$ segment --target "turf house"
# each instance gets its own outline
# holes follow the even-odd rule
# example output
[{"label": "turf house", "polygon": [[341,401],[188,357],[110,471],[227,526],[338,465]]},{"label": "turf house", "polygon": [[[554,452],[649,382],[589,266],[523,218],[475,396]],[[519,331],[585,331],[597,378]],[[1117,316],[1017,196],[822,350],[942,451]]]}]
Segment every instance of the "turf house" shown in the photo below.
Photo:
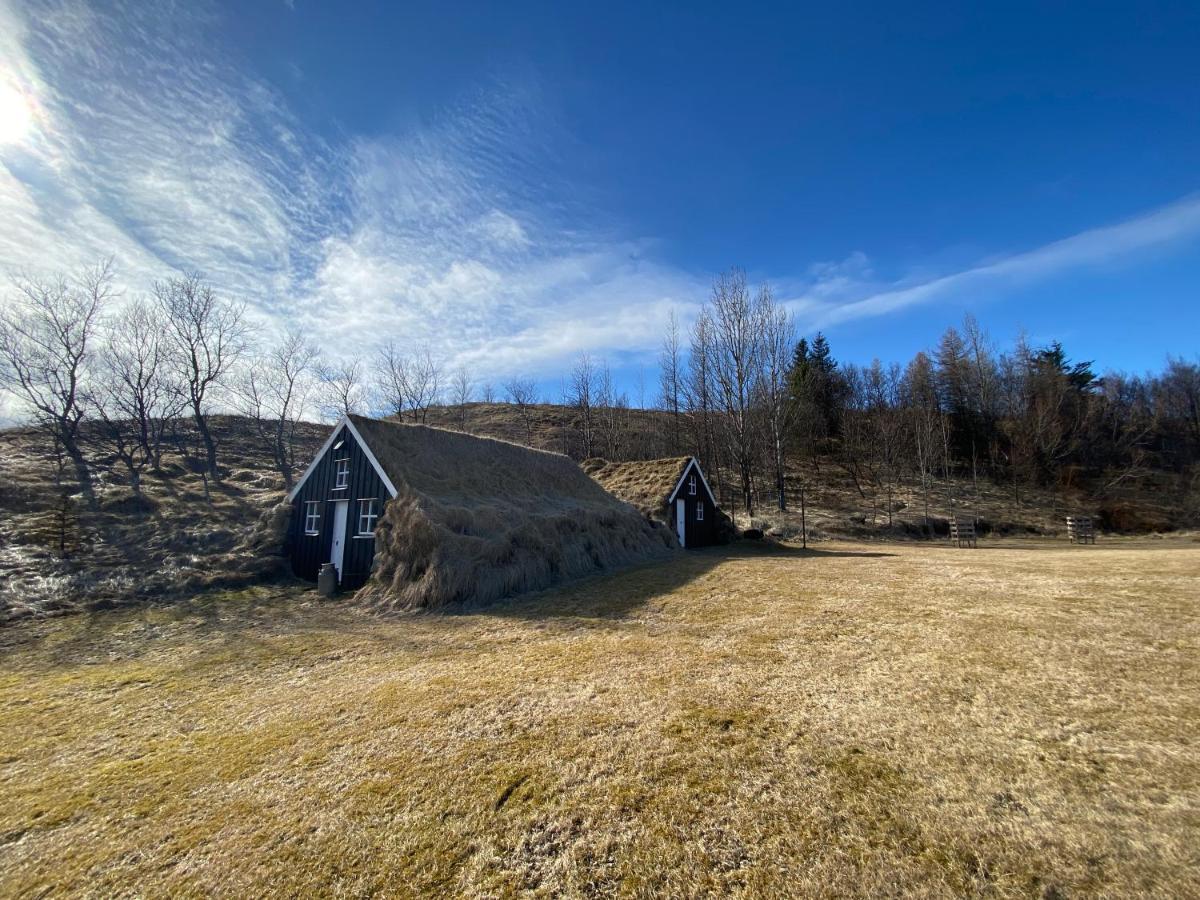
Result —
[{"label": "turf house", "polygon": [[295,575],[314,581],[323,563],[333,563],[342,589],[358,590],[358,596],[373,605],[403,609],[434,608],[461,603],[482,603],[671,553],[675,541],[670,532],[607,492],[566,456],[448,430],[350,415],[343,417],[287,498],[292,506],[286,548]]},{"label": "turf house", "polygon": [[610,493],[636,507],[647,517],[668,527],[681,547],[694,548],[729,542],[734,536],[733,523],[719,508],[698,462],[694,457],[672,457],[647,461],[611,462],[601,459],[584,460],[583,469]]}]

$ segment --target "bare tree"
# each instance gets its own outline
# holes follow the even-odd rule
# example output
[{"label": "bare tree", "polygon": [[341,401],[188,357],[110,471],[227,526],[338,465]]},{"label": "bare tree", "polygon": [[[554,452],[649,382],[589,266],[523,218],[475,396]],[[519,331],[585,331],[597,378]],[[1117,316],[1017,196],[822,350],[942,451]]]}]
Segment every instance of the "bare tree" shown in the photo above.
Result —
[{"label": "bare tree", "polygon": [[192,273],[157,282],[154,289],[158,305],[165,318],[165,328],[173,350],[170,357],[173,376],[184,386],[185,398],[205,453],[204,469],[206,476],[219,481],[217,443],[209,426],[209,408],[246,349],[248,332],[244,305],[219,298],[210,286],[198,274]]},{"label": "bare tree", "polygon": [[760,377],[763,341],[762,303],[751,299],[744,272],[735,268],[719,276],[714,283],[710,300],[711,318],[713,329],[713,373],[723,414],[723,422],[729,454],[738,472],[743,503],[748,514],[753,514],[753,480],[755,457],[755,431],[753,419],[754,389]]},{"label": "bare tree", "polygon": [[407,370],[409,401],[413,416],[417,421],[426,422],[429,407],[438,402],[441,395],[443,375],[443,369],[440,361],[436,360],[426,348],[410,357]]},{"label": "bare tree", "polygon": [[491,382],[485,382],[480,389],[480,398],[483,403],[491,404],[495,402],[496,398],[495,388]]},{"label": "bare tree", "polygon": [[377,351],[374,361],[374,373],[375,388],[384,414],[403,420],[405,412],[408,407],[407,362],[406,358],[393,342],[388,341]]},{"label": "bare tree", "polygon": [[597,388],[597,374],[595,366],[589,354],[583,353],[572,370],[568,385],[567,403],[576,409],[582,442],[583,454],[585,458],[595,455],[595,416],[594,405]]},{"label": "bare tree", "polygon": [[921,479],[924,504],[924,518],[926,529],[930,528],[930,493],[933,475],[933,467],[942,431],[941,412],[938,403],[935,371],[932,363],[927,355],[921,351],[910,363],[905,373],[903,385],[904,401],[909,413],[909,428],[912,435],[917,464]]},{"label": "bare tree", "polygon": [[460,430],[467,431],[467,404],[471,402],[474,389],[474,384],[465,366],[459,366],[452,375],[450,385],[450,394],[452,403],[457,407],[458,413]]},{"label": "bare tree", "polygon": [[623,429],[624,413],[628,408],[628,399],[625,394],[617,392],[611,371],[607,361],[601,361],[596,379],[595,407],[597,428],[604,441],[604,454],[611,459],[621,459],[624,451],[623,442]]},{"label": "bare tree", "polygon": [[533,429],[532,408],[536,400],[536,383],[533,379],[514,376],[506,382],[504,388],[509,402],[517,406],[526,431],[526,439],[528,446],[533,444]]},{"label": "bare tree", "polygon": [[45,280],[32,277],[19,278],[8,308],[0,313],[0,385],[28,408],[36,425],[60,446],[72,463],[81,492],[89,505],[94,503],[90,472],[80,444],[80,426],[85,414],[84,393],[103,309],[113,296],[111,262],[105,262],[80,272],[72,279],[62,276]]},{"label": "bare tree", "polygon": [[682,444],[680,432],[681,402],[684,388],[683,383],[683,364],[680,331],[677,317],[673,309],[669,314],[667,330],[659,356],[660,378],[660,404],[671,415],[673,444],[672,452],[678,452]]},{"label": "bare tree", "polygon": [[693,433],[693,440],[702,468],[715,476],[718,494],[723,494],[723,477],[717,452],[715,429],[715,402],[716,392],[713,373],[714,340],[712,320],[706,309],[698,316],[691,333],[687,375],[684,385],[684,398]]},{"label": "bare tree", "polygon": [[403,420],[406,414],[416,421],[425,422],[430,405],[436,402],[441,393],[442,367],[427,349],[410,355],[400,350],[393,342],[389,341],[380,348],[376,355],[374,369],[376,387],[386,412]]},{"label": "bare tree", "polygon": [[905,423],[900,407],[900,386],[901,378],[898,365],[892,364],[887,370],[877,358],[868,370],[866,378],[868,411],[872,447],[886,478],[887,500],[887,523],[889,528],[893,525],[894,495],[905,446]]},{"label": "bare tree", "polygon": [[335,361],[322,363],[316,371],[320,382],[319,397],[320,410],[325,419],[336,420],[344,415],[365,413],[368,403],[369,393],[365,363],[360,355],[353,356]]},{"label": "bare tree", "polygon": [[251,421],[260,439],[270,449],[273,463],[283,478],[287,490],[292,489],[296,467],[297,427],[321,370],[318,348],[306,340],[299,329],[290,329],[247,368],[238,390],[238,406]]},{"label": "bare tree", "polygon": [[170,349],[164,323],[158,309],[148,301],[140,299],[130,304],[105,323],[106,342],[100,356],[101,363],[94,387],[89,393],[90,404],[98,419],[98,436],[124,465],[133,491],[140,495],[142,471],[148,467],[158,469],[169,430],[178,416],[184,411],[187,401],[183,387],[171,374],[168,359]]},{"label": "bare tree", "polygon": [[756,300],[760,307],[757,314],[762,325],[762,360],[759,390],[764,416],[779,510],[786,510],[785,478],[786,468],[785,437],[789,429],[793,406],[790,401],[788,380],[795,330],[792,318],[787,311],[775,303],[769,286],[764,284]]}]

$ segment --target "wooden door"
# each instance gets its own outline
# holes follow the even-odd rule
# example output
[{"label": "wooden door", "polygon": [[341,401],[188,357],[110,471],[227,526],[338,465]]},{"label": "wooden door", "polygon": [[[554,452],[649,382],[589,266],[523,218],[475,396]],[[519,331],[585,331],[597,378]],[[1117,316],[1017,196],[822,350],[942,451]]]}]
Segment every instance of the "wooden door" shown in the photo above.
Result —
[{"label": "wooden door", "polygon": [[686,547],[686,501],[681,498],[676,500],[676,527],[678,540],[681,547]]},{"label": "wooden door", "polygon": [[332,527],[331,560],[337,570],[339,583],[341,581],[347,529],[348,501],[335,501]]}]

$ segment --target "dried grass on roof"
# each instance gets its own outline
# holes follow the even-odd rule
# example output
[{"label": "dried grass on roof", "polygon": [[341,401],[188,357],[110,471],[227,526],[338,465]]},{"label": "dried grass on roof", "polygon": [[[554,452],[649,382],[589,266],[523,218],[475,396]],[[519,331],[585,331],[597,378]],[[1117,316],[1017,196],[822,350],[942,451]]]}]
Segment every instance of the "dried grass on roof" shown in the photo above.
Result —
[{"label": "dried grass on roof", "polygon": [[598,458],[586,459],[582,464],[583,470],[594,479],[607,491],[637,508],[644,514],[661,521],[667,521],[666,503],[671,492],[677,484],[690,458],[685,456],[642,461],[612,462]]},{"label": "dried grass on roof", "polygon": [[397,488],[399,495],[388,503],[375,531],[375,571],[358,596],[373,605],[401,609],[429,609],[464,603],[479,604],[670,554],[675,541],[668,530],[651,522],[604,490],[567,457],[501,441],[431,428],[352,417],[353,422]]}]

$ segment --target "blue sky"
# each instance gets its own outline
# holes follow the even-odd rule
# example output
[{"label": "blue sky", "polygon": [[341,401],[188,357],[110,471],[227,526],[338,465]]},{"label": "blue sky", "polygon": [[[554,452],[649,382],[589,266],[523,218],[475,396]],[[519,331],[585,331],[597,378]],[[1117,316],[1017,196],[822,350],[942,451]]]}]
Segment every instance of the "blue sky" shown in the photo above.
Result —
[{"label": "blue sky", "polygon": [[300,324],[332,353],[366,351],[384,337],[433,350],[487,379],[530,373],[550,387],[581,351],[608,359],[633,394],[639,368],[652,380],[656,349],[669,311],[691,319],[716,272],[735,264],[773,285],[806,333],[823,327],[841,358],[905,360],[971,311],[1003,345],[1023,329],[1035,340],[1062,339],[1071,355],[1130,371],[1160,366],[1167,353],[1195,356],[1200,340],[1200,5],[1191,4],[723,4],[321,4],[306,2],[102,4],[0,2],[0,269],[66,267],[112,253],[131,296],[176,267],[202,270],[224,290],[249,300],[266,333],[287,324]]}]

